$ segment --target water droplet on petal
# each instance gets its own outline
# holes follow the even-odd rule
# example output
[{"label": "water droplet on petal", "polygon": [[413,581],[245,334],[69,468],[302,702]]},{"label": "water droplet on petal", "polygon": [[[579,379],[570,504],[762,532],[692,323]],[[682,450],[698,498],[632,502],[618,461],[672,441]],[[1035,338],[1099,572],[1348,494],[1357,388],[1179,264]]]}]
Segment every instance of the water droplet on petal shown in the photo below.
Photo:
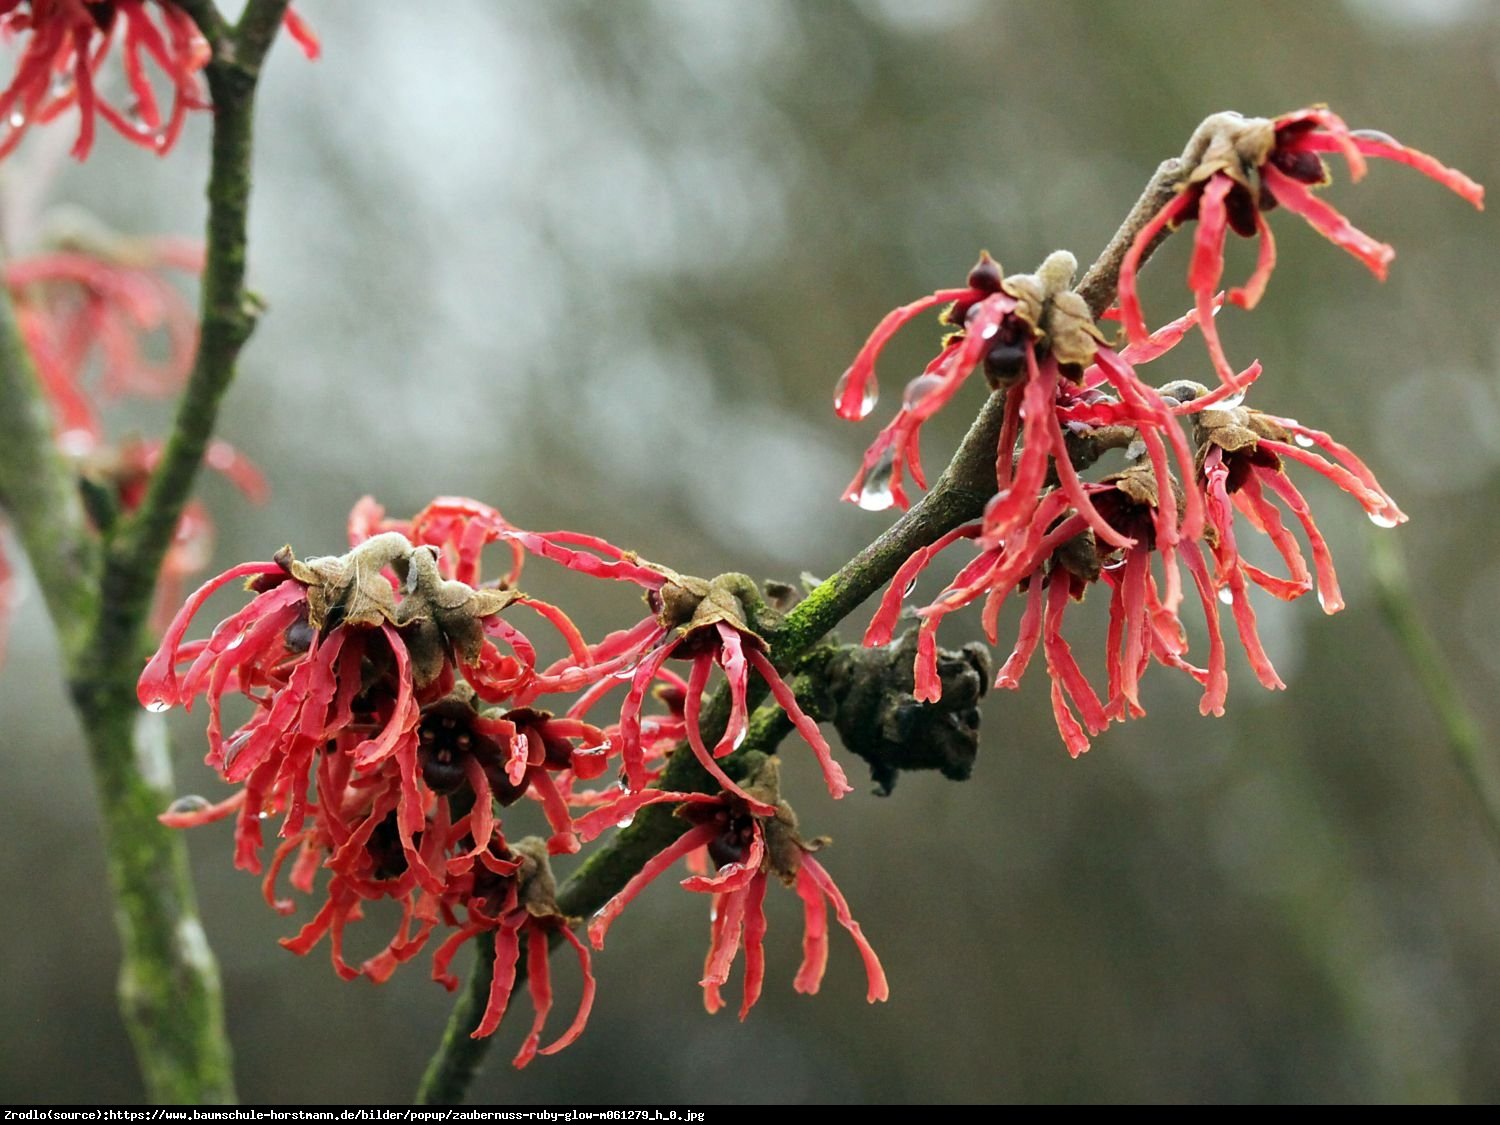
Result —
[{"label": "water droplet on petal", "polygon": [[906,585],[902,593],[903,599],[908,597],[912,594],[916,587],[918,582],[917,578],[913,577]]},{"label": "water droplet on petal", "polygon": [[737,750],[744,742],[747,736],[747,728],[743,728],[738,731],[733,740],[732,748]]},{"label": "water droplet on petal", "polygon": [[1313,448],[1317,443],[1310,437],[1301,433],[1295,433],[1293,436],[1296,444],[1304,448]]},{"label": "water droplet on petal", "polygon": [[717,921],[718,917],[718,911],[716,906],[711,906],[710,911],[710,922],[712,923]]},{"label": "water droplet on petal", "polygon": [[1216,404],[1214,408],[1225,411],[1236,409],[1242,405],[1245,399],[1245,392],[1242,389],[1229,395]]},{"label": "water droplet on petal", "polygon": [[228,643],[225,647],[226,651],[232,650],[240,646],[243,642],[244,638],[244,634],[236,634]]},{"label": "water droplet on petal", "polygon": [[268,819],[271,814],[268,810],[263,809],[257,813],[257,818],[263,820]]},{"label": "water droplet on petal", "polygon": [[924,374],[915,378],[908,383],[903,393],[903,406],[910,408],[914,407],[936,390],[943,385],[944,380],[939,376],[931,374]]},{"label": "water droplet on petal", "polygon": [[628,680],[633,678],[635,674],[637,665],[630,665],[612,673],[612,676],[617,679]]},{"label": "water droplet on petal", "polygon": [[147,702],[145,705],[146,710],[153,713],[162,713],[170,710],[172,705],[168,700],[161,698],[156,698]]},{"label": "water droplet on petal", "polygon": [[[878,399],[878,389],[873,378],[866,376],[856,418],[863,419],[871,413]],[[842,407],[845,395],[855,370],[851,367],[837,381],[834,393],[834,403],[836,410]]]},{"label": "water droplet on petal", "polygon": [[160,151],[165,151],[168,146],[168,139],[165,135],[159,134],[154,139],[154,147]]},{"label": "water droplet on petal", "polygon": [[211,807],[211,803],[204,797],[197,795],[187,795],[178,798],[171,803],[166,811],[170,815],[187,815],[201,812]]},{"label": "water droplet on petal", "polygon": [[1318,590],[1316,594],[1319,605],[1325,612],[1330,614],[1340,612],[1344,607],[1344,603],[1340,600],[1326,600],[1322,590]]},{"label": "water droplet on petal", "polygon": [[1126,564],[1126,559],[1122,553],[1111,556],[1109,560],[1102,563],[1102,569],[1112,571],[1122,568]]},{"label": "water droplet on petal", "polygon": [[881,511],[890,508],[895,502],[892,486],[892,480],[894,464],[894,449],[887,448],[866,473],[857,501],[859,507],[867,511]]},{"label": "water droplet on petal", "polygon": [[25,125],[26,121],[25,115],[19,112],[13,112],[9,118],[9,123],[12,128],[20,128]]},{"label": "water droplet on petal", "polygon": [[1383,511],[1367,512],[1369,520],[1376,526],[1383,528],[1393,528],[1399,525],[1401,521],[1390,516]]},{"label": "water droplet on petal", "polygon": [[1219,601],[1226,605],[1231,606],[1234,604],[1234,596],[1232,590],[1228,587],[1223,587],[1218,592],[1218,597]]},{"label": "water droplet on petal", "polygon": [[94,449],[97,443],[94,435],[86,430],[74,428],[64,431],[57,439],[57,443],[62,452],[69,455],[80,456],[90,452]]},{"label": "water droplet on petal", "polygon": [[622,829],[629,827],[633,823],[634,817],[633,815],[628,815],[616,822],[616,827]]}]

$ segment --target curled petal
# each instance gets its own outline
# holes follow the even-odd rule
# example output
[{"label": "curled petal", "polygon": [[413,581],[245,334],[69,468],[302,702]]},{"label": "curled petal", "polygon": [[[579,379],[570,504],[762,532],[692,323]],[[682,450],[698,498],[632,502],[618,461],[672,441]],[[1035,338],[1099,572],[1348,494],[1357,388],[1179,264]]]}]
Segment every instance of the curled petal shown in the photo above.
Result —
[{"label": "curled petal", "polygon": [[[797,878],[800,885],[805,878],[824,895],[833,906],[836,918],[854,940],[863,961],[867,977],[867,1002],[886,1001],[889,997],[889,987],[878,957],[857,923],[853,918],[846,900],[824,868],[811,855],[803,855]],[[804,991],[816,992],[816,982]]]},{"label": "curled petal", "polygon": [[1278,201],[1290,211],[1301,216],[1317,231],[1359,260],[1380,280],[1385,280],[1390,262],[1394,256],[1393,248],[1372,238],[1356,228],[1337,210],[1319,198],[1305,185],[1282,173],[1272,165],[1265,165],[1261,170],[1263,179]]}]

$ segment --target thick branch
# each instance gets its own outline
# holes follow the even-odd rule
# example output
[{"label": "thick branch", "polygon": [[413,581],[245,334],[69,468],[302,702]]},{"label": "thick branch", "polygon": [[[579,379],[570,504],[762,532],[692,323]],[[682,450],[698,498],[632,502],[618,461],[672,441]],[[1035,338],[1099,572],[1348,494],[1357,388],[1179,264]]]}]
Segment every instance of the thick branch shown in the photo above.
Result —
[{"label": "thick branch", "polygon": [[[415,1101],[416,1105],[452,1105],[460,1102],[482,1063],[490,1040],[472,1038],[469,1033],[480,1024],[488,1001],[495,957],[494,942],[481,939],[470,943],[475,949],[475,969],[463,986],[438,1048],[421,1079]],[[520,987],[525,967],[524,960],[518,967],[516,987]]]},{"label": "thick branch", "polygon": [[107,543],[94,612],[58,622],[59,631],[88,628],[69,654],[68,681],[87,737],[104,817],[106,843],[123,949],[120,985],[122,1011],[152,1100],[179,1104],[235,1100],[217,969],[198,920],[183,839],[155,820],[173,792],[165,735],[156,716],[140,713],[134,681],[141,666],[144,627],[157,577],[191,490],[240,351],[254,326],[255,306],[244,287],[254,96],[262,58],[286,8],[286,0],[253,0],[232,35],[209,3],[190,5],[215,53],[205,72],[215,107],[208,193],[207,256],[201,298],[199,351],[162,459],[140,511],[120,524]]}]

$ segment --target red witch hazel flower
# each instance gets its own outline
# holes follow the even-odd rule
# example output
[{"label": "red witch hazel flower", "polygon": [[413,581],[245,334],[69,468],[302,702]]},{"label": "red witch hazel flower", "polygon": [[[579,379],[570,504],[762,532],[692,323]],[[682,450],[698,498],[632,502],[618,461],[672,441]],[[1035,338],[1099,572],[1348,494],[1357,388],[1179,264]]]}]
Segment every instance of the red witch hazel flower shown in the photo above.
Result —
[{"label": "red witch hazel flower", "polygon": [[[109,443],[97,400],[128,395],[159,396],[181,388],[193,361],[197,340],[196,315],[183,294],[163,275],[166,268],[199,273],[203,258],[201,245],[181,238],[129,239],[85,229],[60,240],[53,250],[4,264],[4,281],[14,300],[22,338],[54,417],[54,439],[61,450],[74,460],[93,521],[102,529],[119,514],[139,508],[160,454],[160,442],[135,440]],[[152,621],[157,630],[164,628],[180,598],[183,580],[206,566],[213,541],[213,522],[202,502],[187,504],[159,576]],[[204,464],[222,474],[254,503],[263,502],[269,489],[255,464],[227,443],[216,439],[205,451]]]},{"label": "red witch hazel flower", "polygon": [[1315,106],[1269,120],[1224,113],[1208,118],[1195,134],[1181,160],[1187,174],[1175,197],[1141,230],[1123,260],[1119,276],[1120,312],[1131,343],[1142,343],[1149,337],[1137,290],[1137,273],[1146,251],[1163,232],[1195,219],[1198,223],[1188,280],[1214,369],[1222,385],[1196,404],[1199,410],[1243,391],[1246,380],[1234,373],[1219,342],[1211,315],[1223,270],[1227,231],[1260,239],[1257,265],[1245,285],[1229,290],[1228,300],[1248,310],[1257,305],[1276,262],[1275,243],[1264,214],[1279,205],[1299,215],[1319,232],[1354,256],[1383,281],[1395,250],[1360,231],[1311,190],[1331,182],[1322,154],[1342,154],[1355,181],[1364,177],[1367,158],[1385,159],[1411,166],[1482,209],[1484,189],[1466,176],[1376,130],[1351,130],[1335,113]]},{"label": "red witch hazel flower", "polygon": [[881,964],[834,882],[811,854],[828,842],[825,838],[802,840],[792,808],[780,798],[778,759],[765,758],[743,789],[714,795],[652,791],[628,797],[615,806],[606,806],[579,821],[580,832],[586,839],[613,825],[627,805],[630,812],[646,804],[677,803],[677,813],[693,826],[651,860],[599,912],[589,926],[589,937],[596,949],[602,949],[606,932],[621,912],[651,882],[680,859],[705,848],[716,873],[691,876],[681,883],[689,891],[712,894],[711,939],[702,981],[706,1009],[712,1013],[724,1006],[721,992],[741,947],[745,953],[744,988],[739,1014],[742,1021],[760,996],[765,974],[764,941],[767,927],[763,904],[770,875],[796,890],[804,905],[803,961],[793,983],[797,992],[816,993],[824,976],[828,950],[827,903],[855,942],[865,965],[870,1003],[886,1000],[890,992]]},{"label": "red witch hazel flower", "polygon": [[[1269,688],[1283,687],[1255,638],[1254,616],[1248,601],[1246,579],[1281,599],[1292,600],[1314,590],[1325,613],[1333,614],[1344,607],[1330,551],[1304,497],[1285,473],[1286,462],[1305,464],[1357,499],[1375,525],[1390,528],[1408,519],[1357,456],[1326,434],[1291,419],[1267,414],[1241,406],[1226,410],[1222,406],[1203,410],[1195,416],[1194,434],[1199,447],[1200,487],[1204,489],[1219,596],[1230,603],[1257,677]],[[1275,576],[1241,559],[1234,529],[1234,509],[1244,515],[1252,528],[1266,535],[1288,568],[1287,577]],[[1295,537],[1287,529],[1272,497],[1280,500],[1302,528],[1313,557],[1313,570],[1310,574]],[[1208,395],[1206,387],[1180,382],[1164,389],[1188,404]]]},{"label": "red witch hazel flower", "polygon": [[[49,122],[76,106],[80,116],[79,134],[71,152],[77,159],[86,158],[93,144],[97,114],[127,140],[162,154],[170,150],[180,135],[188,110],[210,109],[200,76],[212,53],[189,14],[168,0],[0,0],[0,35],[28,37],[14,77],[0,95],[0,121],[8,130],[0,141],[0,159],[13,151],[33,124]],[[123,109],[106,99],[95,85],[98,72],[116,37],[122,42],[121,53],[130,100]],[[318,39],[304,21],[288,10],[284,21],[288,32],[310,59],[319,56]],[[147,63],[152,64],[171,91],[171,109],[163,111]]]},{"label": "red witch hazel flower", "polygon": [[[612,672],[629,676],[630,687],[621,710],[618,734],[627,792],[642,791],[650,781],[642,740],[642,706],[669,657],[692,661],[685,687],[684,713],[685,733],[696,758],[721,787],[753,802],[723,770],[718,761],[740,746],[748,727],[749,672],[757,672],[817,758],[831,795],[838,798],[853,790],[816,723],[800,707],[793,692],[770,662],[767,642],[749,627],[746,611],[747,599],[759,603],[761,596],[748,576],[727,573],[708,581],[645,562],[602,541],[567,533],[540,534],[516,531],[508,536],[534,554],[542,555],[580,572],[629,581],[644,587],[652,615],[633,628],[613,635],[591,652],[591,667],[575,669],[573,688]],[[730,691],[731,711],[724,733],[711,750],[707,745],[700,724],[703,695],[714,667],[722,668]],[[580,716],[609,690],[603,684],[570,713]]]},{"label": "red witch hazel flower", "polygon": [[[393,761],[397,772],[380,776],[391,795],[403,854],[426,886],[439,890],[442,879],[421,854],[417,841],[432,794],[422,785],[418,731],[422,703],[442,698],[454,685],[454,661],[475,660],[489,646],[482,623],[518,599],[513,592],[475,589],[441,578],[431,549],[414,547],[401,535],[387,532],[341,556],[297,561],[287,549],[270,562],[242,564],[204,585],[186,602],[139,680],[141,703],[157,712],[206,694],[209,702],[208,761],[230,781],[244,784],[236,839],[236,864],[259,871],[260,819],[270,811],[284,810],[283,837],[298,833],[307,814],[307,783],[321,749],[333,742],[355,771],[375,771]],[[220,624],[206,641],[182,641],[193,616],[212,593],[238,578],[250,578],[254,600]],[[244,694],[256,711],[228,740],[223,737],[220,716],[223,698],[232,691]]]},{"label": "red witch hazel flower", "polygon": [[[527,980],[535,1014],[534,1022],[513,1063],[524,1068],[537,1054],[552,1055],[569,1045],[584,1031],[596,990],[588,949],[571,930],[578,920],[565,917],[557,906],[555,881],[550,869],[546,844],[531,836],[508,848],[497,830],[488,846],[462,877],[451,882],[440,908],[449,913],[460,904],[468,918],[437,950],[433,959],[433,976],[451,991],[459,984],[448,968],[455,953],[470,938],[492,935],[495,957],[490,990],[480,1025],[471,1033],[474,1038],[486,1037],[498,1028],[514,991],[523,942],[525,947]],[[552,1004],[548,944],[554,934],[573,946],[578,958],[583,980],[583,992],[572,1024],[550,1045],[540,1048],[541,1035]]]},{"label": "red witch hazel flower", "polygon": [[[899,616],[902,590],[936,553],[963,539],[976,539],[981,551],[931,604],[920,609],[915,677],[917,698],[931,701],[941,696],[936,631],[944,616],[983,598],[982,622],[991,644],[997,643],[999,616],[1012,591],[1025,595],[1016,644],[997,676],[996,687],[1016,689],[1040,641],[1049,674],[1054,717],[1066,748],[1074,757],[1090,748],[1089,736],[1100,734],[1112,721],[1143,715],[1138,685],[1151,660],[1186,671],[1206,688],[1204,709],[1222,711],[1224,657],[1212,584],[1196,541],[1182,540],[1170,554],[1155,538],[1162,504],[1154,472],[1144,458],[1123,471],[1084,486],[1097,513],[1130,544],[1122,548],[1100,538],[1059,489],[1046,494],[1027,528],[1004,539],[991,535],[982,523],[965,525],[912,558],[910,579],[896,576],[865,636],[867,646],[889,643]],[[1089,586],[1101,581],[1111,588],[1110,623],[1106,652],[1108,691],[1102,700],[1080,667],[1062,632],[1064,616],[1072,602],[1082,601]],[[1194,578],[1210,631],[1209,668],[1199,669],[1186,661],[1187,643],[1178,615],[1179,585],[1175,561],[1180,555]],[[1153,553],[1162,555],[1165,591],[1153,571]]]},{"label": "red witch hazel flower", "polygon": [[[1073,467],[1069,438],[1080,423],[1134,425],[1158,473],[1166,477],[1169,444],[1185,474],[1191,467],[1190,452],[1165,400],[1137,377],[1129,358],[1106,347],[1083,300],[1070,289],[1077,262],[1070,253],[1057,251],[1034,273],[1003,277],[999,265],[985,253],[971,272],[965,290],[944,290],[893,312],[876,329],[840,382],[836,404],[842,417],[858,417],[872,397],[876,355],[901,324],[939,303],[951,301],[941,320],[955,328],[921,376],[908,386],[901,410],[866,451],[863,466],[844,496],[871,510],[907,503],[901,472],[909,466],[918,485],[925,486],[918,454],[919,430],[981,363],[992,389],[1006,389],[1005,411],[996,451],[996,494],[985,517],[989,533],[999,538],[1031,521],[1050,471],[1096,533],[1119,548],[1127,542],[1095,511]],[[1180,537],[1174,500],[1166,498],[1157,531],[1169,546]],[[1172,345],[1194,321],[1186,319],[1165,329],[1166,339],[1152,339],[1147,348],[1153,357]],[[1183,531],[1192,538],[1201,524],[1201,512],[1190,498]]]},{"label": "red witch hazel flower", "polygon": [[[1110,722],[1143,714],[1138,683],[1152,660],[1185,671],[1204,687],[1201,711],[1222,715],[1228,678],[1217,603],[1229,605],[1251,665],[1266,688],[1283,687],[1258,637],[1249,584],[1288,600],[1316,590],[1327,613],[1343,607],[1328,548],[1301,494],[1284,473],[1285,462],[1302,462],[1356,497],[1376,524],[1389,527],[1406,519],[1362,461],[1325,433],[1238,405],[1261,368],[1255,363],[1214,390],[1181,381],[1156,390],[1141,381],[1134,367],[1160,357],[1197,324],[1211,337],[1217,272],[1187,315],[1117,352],[1103,342],[1071,284],[1072,256],[1058,252],[1034,274],[1005,278],[987,255],[971,273],[965,290],[942,291],[887,316],[845,375],[837,394],[840,413],[855,418],[872,403],[874,357],[900,324],[943,300],[952,301],[942,318],[958,328],[906,396],[898,416],[875,441],[846,497],[906,503],[899,479],[903,465],[917,466],[916,436],[922,422],[981,361],[992,387],[1005,393],[994,494],[979,521],[957,528],[909,556],[897,571],[864,638],[868,646],[892,641],[904,598],[936,555],[962,540],[974,541],[979,551],[932,603],[918,610],[914,695],[931,702],[941,696],[936,631],[944,616],[982,600],[982,625],[994,644],[1001,612],[1012,591],[1026,594],[1016,646],[997,677],[997,686],[1015,688],[1039,642],[1045,654],[1057,726],[1070,753],[1079,755]],[[1061,631],[1066,608],[1099,581],[1111,589],[1106,692],[1101,698],[1075,659]],[[1186,564],[1210,633],[1207,668],[1188,662],[1179,564]],[[1236,508],[1271,541],[1290,572],[1279,578],[1241,559],[1233,527]],[[1310,154],[1331,143],[1313,128],[1336,118],[1284,119],[1286,153],[1296,138]],[[1125,450],[1130,467],[1090,484],[1078,474],[1110,448]],[[1310,572],[1273,496],[1302,526],[1315,563]],[[1388,156],[1391,144],[1345,133],[1351,151]],[[1198,456],[1191,455],[1180,424],[1192,416]],[[1437,175],[1438,165],[1402,149],[1405,160]],[[1213,190],[1215,200],[1239,182],[1226,171]],[[1444,180],[1459,189],[1470,182],[1452,173]],[[1255,296],[1270,265],[1263,257]],[[1221,224],[1212,251],[1222,252]]]}]

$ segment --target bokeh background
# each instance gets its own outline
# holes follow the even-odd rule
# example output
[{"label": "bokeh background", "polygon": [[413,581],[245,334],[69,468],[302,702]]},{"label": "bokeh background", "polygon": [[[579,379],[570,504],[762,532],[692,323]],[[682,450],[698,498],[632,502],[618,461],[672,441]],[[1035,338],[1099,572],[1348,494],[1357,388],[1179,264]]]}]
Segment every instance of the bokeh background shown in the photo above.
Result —
[{"label": "bokeh background", "polygon": [[[304,0],[327,52],[316,66],[278,46],[265,81],[252,227],[252,281],[272,307],[248,350],[220,430],[266,467],[276,498],[255,510],[211,480],[223,566],[292,543],[305,555],[340,550],[348,506],[369,491],[400,515],[445,492],[496,502],[519,525],[587,528],[691,573],[734,569],[783,578],[831,571],[889,521],[836,501],[877,423],[842,425],[830,413],[832,381],[886,309],[960,278],[983,246],[1016,271],[1061,245],[1090,260],[1157,164],[1212,110],[1275,114],[1316,100],[1499,183],[1500,8],[1483,0],[1348,0],[1342,3],[1026,3],[973,0],[366,4]],[[1500,400],[1496,376],[1500,241],[1493,221],[1407,169],[1378,165],[1357,189],[1343,177],[1330,198],[1400,252],[1385,286],[1297,222],[1277,215],[1282,262],[1259,313],[1221,317],[1231,354],[1267,365],[1252,402],[1330,430],[1362,452],[1413,518],[1400,532],[1376,532],[1346,496],[1302,478],[1338,559],[1349,610],[1326,619],[1312,601],[1257,606],[1286,693],[1262,692],[1235,650],[1228,716],[1203,720],[1186,679],[1157,671],[1147,682],[1148,718],[1110,731],[1078,762],[1057,741],[1039,666],[1019,693],[989,701],[981,759],[969,784],[909,774],[891,796],[828,801],[803,753],[789,751],[790,792],[808,829],[836,837],[825,859],[885,961],[894,997],[867,1008],[857,957],[839,931],[822,996],[792,993],[801,930],[793,896],[772,894],[768,990],[745,1024],[700,1008],[705,903],[663,882],[627,913],[597,963],[602,988],[588,1032],[575,1046],[518,1074],[508,1066],[525,1020],[504,1027],[473,1095],[492,1102],[1491,1101],[1500,1098],[1500,866],[1428,707],[1375,608],[1364,561],[1374,534],[1396,535],[1413,568],[1418,601],[1485,732],[1500,731]],[[133,1101],[143,1095],[113,1003],[117,950],[87,759],[60,685],[51,635],[29,577],[0,688],[0,880],[6,904],[0,1102]],[[383,987],[337,981],[322,949],[300,960],[275,944],[298,924],[266,910],[254,879],[231,871],[227,824],[190,841],[206,928],[220,958],[242,1097],[256,1102],[406,1101],[446,1018],[449,1000],[420,958]],[[52,159],[38,132],[4,170],[11,244],[23,249],[45,207],[77,204],[125,232],[199,233],[207,131],[201,118],[165,162],[103,134],[85,169]],[[1147,305],[1161,319],[1181,307],[1185,246],[1170,245],[1148,272]],[[174,715],[181,791],[223,792],[201,765],[200,726]],[[933,333],[914,327],[884,361],[888,399],[932,349]],[[979,400],[977,386],[926,433],[926,460],[940,466]],[[577,611],[594,633],[636,618],[630,595],[611,588]],[[1075,613],[1073,641],[1098,670],[1103,603]],[[161,428],[163,407],[123,412],[121,427]],[[1202,371],[1194,340],[1159,375]],[[558,1026],[576,992],[572,968],[561,962]],[[538,564],[533,588],[559,593]]]}]

